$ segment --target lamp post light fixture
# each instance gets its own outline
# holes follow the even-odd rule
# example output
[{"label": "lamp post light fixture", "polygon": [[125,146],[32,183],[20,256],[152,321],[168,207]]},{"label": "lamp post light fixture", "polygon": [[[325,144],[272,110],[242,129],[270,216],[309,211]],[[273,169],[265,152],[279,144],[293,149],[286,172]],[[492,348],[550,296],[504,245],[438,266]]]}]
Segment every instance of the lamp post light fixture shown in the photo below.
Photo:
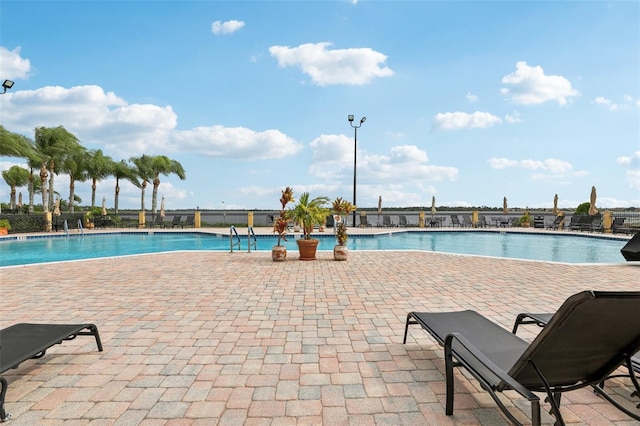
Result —
[{"label": "lamp post light fixture", "polygon": [[6,93],[7,90],[12,88],[14,84],[14,82],[10,80],[4,80],[4,82],[2,84],[3,91],[2,94]]},{"label": "lamp post light fixture", "polygon": [[[352,128],[354,128],[354,164],[353,187],[353,205],[357,207],[356,200],[356,171],[357,159],[356,161],[357,155],[357,131],[362,125],[366,121],[366,117],[362,117],[358,125],[354,125],[354,115],[348,115],[348,120]],[[353,227],[356,227],[356,213],[354,210],[353,215]]]}]

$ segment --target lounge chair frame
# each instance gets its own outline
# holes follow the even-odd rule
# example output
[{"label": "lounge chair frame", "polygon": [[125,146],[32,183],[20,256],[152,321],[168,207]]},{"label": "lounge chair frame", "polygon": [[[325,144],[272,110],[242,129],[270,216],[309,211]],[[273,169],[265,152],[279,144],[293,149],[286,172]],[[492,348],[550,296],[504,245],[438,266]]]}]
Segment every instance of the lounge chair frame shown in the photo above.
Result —
[{"label": "lounge chair frame", "polygon": [[[541,425],[540,400],[533,392],[543,392],[547,394],[545,401],[551,405],[551,413],[556,419],[556,424],[565,425],[559,409],[562,393],[599,384],[625,362],[630,365],[631,355],[640,349],[640,331],[633,327],[640,304],[640,292],[605,292],[585,291],[568,298],[546,327],[530,344],[517,336],[474,311],[424,313],[410,312],[407,316],[403,343],[406,343],[409,324],[418,324],[444,347],[446,378],[446,415],[452,415],[454,392],[453,368],[463,366],[477,379],[509,420],[516,425],[521,424],[498,398],[497,393],[506,390],[514,390],[531,403],[531,418],[533,425]],[[597,327],[592,327],[588,332],[603,339],[595,350],[589,352],[590,361],[582,363],[578,360],[572,364],[563,363],[559,353],[572,357],[583,353],[579,345],[592,347],[594,343],[570,338],[580,334],[574,330],[586,316],[590,317],[592,313],[599,316]],[[602,315],[602,311],[619,326],[612,329]]]},{"label": "lounge chair frame", "polygon": [[[612,374],[607,377],[597,385],[593,385],[594,392],[608,401],[617,408],[636,420],[640,421],[640,413],[633,413],[613,399],[604,389],[605,381],[614,378],[630,378],[635,390],[629,395],[632,397],[640,397],[640,385],[637,374],[640,375],[640,352],[634,356],[630,356],[625,360],[625,364],[629,374]],[[511,333],[516,334],[519,326],[522,325],[534,324],[542,328],[546,326],[554,315],[551,313],[530,313],[527,312],[518,314]],[[636,405],[640,410],[640,402]]]},{"label": "lounge chair frame", "polygon": [[[78,336],[94,336],[99,351],[104,351],[97,327],[93,324],[42,324],[18,323],[4,329],[0,330],[0,375],[8,370],[17,368],[23,362],[30,359],[37,359],[42,358],[50,347],[74,339]],[[8,383],[6,379],[0,376],[0,421],[4,422],[12,417],[5,411],[5,398],[8,387]]]}]

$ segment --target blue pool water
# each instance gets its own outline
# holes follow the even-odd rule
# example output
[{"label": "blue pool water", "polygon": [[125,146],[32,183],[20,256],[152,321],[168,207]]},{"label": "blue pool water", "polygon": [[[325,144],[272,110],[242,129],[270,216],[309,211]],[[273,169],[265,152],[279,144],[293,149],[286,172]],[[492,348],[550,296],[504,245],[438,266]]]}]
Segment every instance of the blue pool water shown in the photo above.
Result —
[{"label": "blue pool water", "polygon": [[[579,236],[526,233],[486,232],[399,232],[380,235],[350,236],[347,244],[350,250],[417,250],[572,263],[625,263],[620,250],[628,240]],[[0,267],[17,265],[173,251],[198,250],[230,251],[229,235],[190,232],[180,233],[166,233],[132,232],[126,233],[76,235],[52,237],[26,238],[0,241]],[[320,241],[319,250],[332,250],[336,242],[331,234],[315,235]],[[270,250],[277,240],[272,236],[257,236],[257,250]],[[290,236],[289,241],[283,243],[290,251],[298,251],[294,236]],[[241,235],[241,251],[247,251],[247,237]]]}]

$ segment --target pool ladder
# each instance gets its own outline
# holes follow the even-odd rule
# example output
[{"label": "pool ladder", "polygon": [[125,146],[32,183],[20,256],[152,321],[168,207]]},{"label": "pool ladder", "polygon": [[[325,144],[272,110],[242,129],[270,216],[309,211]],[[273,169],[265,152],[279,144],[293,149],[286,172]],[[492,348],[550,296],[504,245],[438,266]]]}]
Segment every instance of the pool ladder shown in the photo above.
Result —
[{"label": "pool ladder", "polygon": [[[65,219],[63,223],[64,230],[67,237],[69,236],[69,228],[67,219]],[[80,235],[84,236],[84,232],[81,219],[78,219],[78,231],[82,234]]]},{"label": "pool ladder", "polygon": [[[236,228],[232,225],[229,230],[230,252],[233,253],[235,247],[239,252],[241,249],[241,239],[238,233]],[[248,248],[248,252],[251,252],[251,249],[257,250],[257,239],[252,227],[248,227],[247,242]]]}]

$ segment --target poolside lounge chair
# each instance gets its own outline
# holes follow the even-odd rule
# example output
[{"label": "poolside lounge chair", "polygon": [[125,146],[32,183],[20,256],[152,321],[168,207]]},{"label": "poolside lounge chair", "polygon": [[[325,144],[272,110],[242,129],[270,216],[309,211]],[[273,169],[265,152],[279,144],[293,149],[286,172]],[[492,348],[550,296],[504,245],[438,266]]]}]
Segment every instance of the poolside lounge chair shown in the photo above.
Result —
[{"label": "poolside lounge chair", "polygon": [[561,225],[563,222],[565,217],[560,215],[558,216],[556,216],[553,222],[547,228],[547,229],[558,230]]},{"label": "poolside lounge chair", "polygon": [[145,223],[146,227],[153,228],[161,228],[165,227],[164,221],[162,216],[158,213],[155,217]]},{"label": "poolside lounge chair", "polygon": [[589,226],[589,230],[592,232],[602,232],[604,231],[602,219],[601,217],[595,217],[597,218],[593,218]]},{"label": "poolside lounge chair", "polygon": [[194,215],[190,215],[186,217],[185,221],[180,223],[180,224],[182,228],[189,227],[194,227],[194,221],[195,217]]},{"label": "poolside lounge chair", "polygon": [[406,227],[408,226],[407,219],[405,215],[400,215],[399,218],[399,227]]},{"label": "poolside lounge chair", "polygon": [[479,228],[485,228],[488,226],[488,222],[485,215],[481,215],[478,217],[478,221],[476,225]]},{"label": "poolside lounge chair", "polygon": [[391,217],[388,215],[384,215],[383,217],[383,221],[382,225],[385,227],[393,227],[394,225],[392,221],[391,222]]},{"label": "poolside lounge chair", "polygon": [[181,220],[182,216],[178,215],[174,216],[172,221],[171,224],[171,228],[177,227],[181,225]]},{"label": "poolside lounge chair", "polygon": [[531,402],[531,420],[534,425],[541,425],[540,398],[532,392],[545,392],[551,405],[551,411],[558,423],[564,424],[559,408],[562,393],[580,388],[599,384],[640,349],[640,331],[637,314],[640,308],[640,292],[607,292],[585,291],[572,296],[566,300],[535,339],[529,343],[474,311],[424,313],[410,312],[407,316],[404,338],[405,344],[409,324],[418,324],[444,347],[446,378],[446,415],[453,415],[454,391],[453,367],[464,366],[481,383],[511,422],[521,424],[499,399],[496,393],[512,389]]},{"label": "poolside lounge chair", "polygon": [[372,224],[368,222],[368,219],[366,215],[360,215],[360,227],[372,227]]},{"label": "poolside lounge chair", "polygon": [[473,227],[472,215],[463,215],[463,227]]},{"label": "poolside lounge chair", "polygon": [[[631,412],[621,405],[608,394],[604,390],[605,381],[609,379],[622,377],[626,378],[630,378],[635,390],[631,393],[631,397],[640,397],[640,383],[637,381],[640,380],[640,351],[626,361],[626,366],[629,372],[625,374],[614,374],[606,377],[603,381],[599,383],[597,387],[594,384],[594,389],[596,393],[602,396],[619,409],[635,419],[640,421],[640,412],[636,413]],[[552,313],[519,313],[513,327],[512,333],[516,335],[519,325],[534,324],[540,327],[545,327],[550,321],[554,314]],[[640,403],[638,403],[636,408],[640,408]]]},{"label": "poolside lounge chair", "polygon": [[570,220],[569,229],[572,230],[577,230],[582,231],[589,230],[591,223],[591,216],[587,215],[573,215]]},{"label": "poolside lounge chair", "polygon": [[450,215],[452,224],[452,227],[457,227],[455,226],[462,227],[462,225],[459,219],[458,215]]},{"label": "poolside lounge chair", "polygon": [[[34,358],[42,358],[45,354],[47,349],[66,340],[71,340],[80,335],[94,335],[99,352],[103,350],[97,327],[93,324],[41,324],[19,323],[0,330],[0,375],[8,370],[16,368],[24,361]],[[5,378],[0,377],[0,422],[11,418],[5,409],[5,400],[8,384]]]},{"label": "poolside lounge chair", "polygon": [[640,232],[632,237],[623,247],[620,251],[624,258],[628,261],[640,261]]}]

